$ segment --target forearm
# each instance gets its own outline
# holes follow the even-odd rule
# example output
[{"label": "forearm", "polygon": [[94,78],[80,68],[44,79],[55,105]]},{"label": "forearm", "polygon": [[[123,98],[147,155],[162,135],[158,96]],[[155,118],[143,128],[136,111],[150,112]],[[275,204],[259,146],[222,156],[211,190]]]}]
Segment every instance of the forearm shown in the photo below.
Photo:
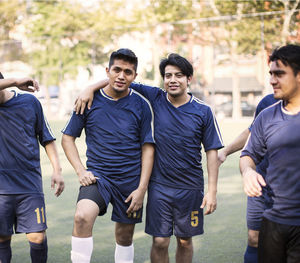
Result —
[{"label": "forearm", "polygon": [[67,156],[67,158],[78,175],[83,172],[87,170],[86,169],[82,163],[79,155],[78,150],[75,143],[75,137],[74,137],[67,135],[64,134],[62,137],[62,146],[66,156]]},{"label": "forearm", "polygon": [[229,155],[238,151],[242,149],[243,149],[244,146],[247,140],[250,133],[249,129],[247,128],[231,143],[223,149],[224,152],[226,156],[230,156]]},{"label": "forearm", "polygon": [[153,144],[147,143],[142,146],[142,163],[140,180],[139,187],[137,187],[145,192],[146,192],[149,182],[153,166],[155,149]]},{"label": "forearm", "polygon": [[108,79],[104,79],[100,81],[89,86],[88,89],[89,89],[94,92],[98,90],[102,89],[109,84],[109,83]]},{"label": "forearm", "polygon": [[16,82],[17,83],[15,78],[11,78],[9,79],[0,79],[0,90],[6,89],[7,88],[16,86]]},{"label": "forearm", "polygon": [[57,150],[55,141],[51,141],[45,145],[45,150],[48,157],[52,165],[53,169],[53,171],[57,173],[61,173],[62,169],[60,163]]},{"label": "forearm", "polygon": [[218,160],[218,155],[217,150],[210,150],[206,152],[207,162],[208,181],[208,191],[212,193],[217,193],[217,187],[218,175],[218,171],[219,171],[217,162]]},{"label": "forearm", "polygon": [[256,170],[256,166],[252,158],[248,156],[244,156],[240,158],[240,171],[243,177],[249,170],[254,170],[254,171]]}]

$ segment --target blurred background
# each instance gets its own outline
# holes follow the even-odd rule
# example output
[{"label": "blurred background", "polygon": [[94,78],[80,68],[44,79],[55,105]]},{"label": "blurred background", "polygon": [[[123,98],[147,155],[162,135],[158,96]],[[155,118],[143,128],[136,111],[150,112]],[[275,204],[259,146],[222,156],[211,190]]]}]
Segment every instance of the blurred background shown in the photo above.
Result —
[{"label": "blurred background", "polygon": [[236,119],[253,115],[257,103],[263,96],[272,91],[268,82],[268,57],[273,48],[289,43],[300,43],[300,0],[242,1],[210,0],[58,0],[0,0],[0,70],[6,78],[15,77],[31,76],[37,79],[41,86],[41,91],[35,94],[41,101],[48,119],[67,119],[72,109],[75,98],[85,87],[105,77],[105,71],[110,53],[118,48],[125,47],[132,49],[139,58],[138,76],[137,81],[161,87],[162,82],[158,68],[160,60],[169,53],[175,52],[189,59],[194,67],[194,78],[189,91],[212,106],[218,118],[231,118]]}]

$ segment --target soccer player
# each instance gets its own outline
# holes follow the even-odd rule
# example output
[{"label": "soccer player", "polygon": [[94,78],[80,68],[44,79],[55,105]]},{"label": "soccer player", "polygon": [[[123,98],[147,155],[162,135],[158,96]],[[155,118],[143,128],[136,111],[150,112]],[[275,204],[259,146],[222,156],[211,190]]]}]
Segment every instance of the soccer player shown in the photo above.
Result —
[{"label": "soccer player", "polygon": [[[264,210],[272,206],[272,201],[269,196],[269,190],[268,186],[263,188],[263,194],[258,197],[248,197],[247,202],[247,216],[248,238],[248,245],[244,255],[244,263],[257,263],[257,252],[259,231],[261,224],[263,214]],[[221,165],[225,161],[228,156],[242,149],[244,146],[250,134],[252,124],[250,127],[246,129],[231,143],[223,149],[218,153],[219,165]],[[269,94],[262,99],[257,106],[254,119],[256,118],[261,111],[278,101],[274,98],[273,94]],[[256,167],[256,171],[264,177],[266,173],[266,169],[268,165],[267,154],[260,163]]]},{"label": "soccer player", "polygon": [[[171,54],[160,62],[160,72],[164,82],[165,91],[159,88],[134,83],[130,86],[149,99],[153,108],[155,116],[155,130],[156,148],[155,159],[148,192],[146,227],[145,232],[153,236],[153,242],[151,252],[151,262],[169,262],[168,250],[170,239],[174,232],[177,240],[176,263],[192,262],[193,252],[192,236],[203,234],[203,209],[206,205],[206,215],[215,211],[217,204],[216,196],[217,188],[218,167],[217,150],[223,147],[222,141],[217,123],[210,107],[187,92],[190,83],[193,75],[193,68],[189,61],[177,54]],[[204,183],[201,151],[203,145],[206,152],[208,176],[208,192],[204,197]],[[87,101],[91,106],[92,95],[83,95],[77,101],[76,111],[79,112]],[[99,89],[105,80],[89,87],[86,92],[92,94],[94,89]]]},{"label": "soccer player", "polygon": [[[112,220],[116,222],[115,227],[116,246],[115,253],[115,263],[133,262],[134,250],[132,242],[135,224],[142,221],[142,208],[144,196],[147,189],[153,165],[154,153],[153,113],[150,103],[140,94],[129,88],[131,82],[135,79],[138,61],[134,53],[128,49],[120,49],[111,54],[108,67],[106,70],[109,81],[107,86],[103,90],[94,93],[95,99],[92,107],[81,115],[73,114],[69,122],[63,131],[62,145],[67,157],[77,173],[81,185],[75,214],[73,231],[71,256],[72,262],[84,263],[90,261],[93,248],[92,229],[97,216],[105,215],[109,202],[113,205]],[[87,148],[87,169],[82,165],[75,142],[76,137],[78,137],[85,128]]]},{"label": "soccer player", "polygon": [[[300,262],[300,165],[299,161],[300,147],[300,136],[299,132],[300,126],[300,46],[294,45],[287,45],[275,50],[270,57],[270,83],[273,87],[274,93],[274,98],[281,100],[261,112],[254,122],[249,139],[241,155],[240,164],[241,173],[243,177],[244,185],[244,189],[247,195],[253,197],[262,195],[262,188],[267,184],[270,188],[270,196],[273,202],[272,207],[264,211],[259,235],[258,250],[258,262],[269,263],[279,263],[286,262],[293,263]],[[267,152],[269,163],[265,178],[255,170],[255,166],[260,162]]]},{"label": "soccer player", "polygon": [[18,79],[12,78],[10,79],[0,79],[0,183],[0,263],[7,263],[11,261],[11,239],[13,232],[18,233],[26,233],[30,246],[31,261],[35,263],[42,263],[47,261],[46,214],[42,182],[40,163],[39,141],[42,146],[44,146],[49,159],[53,167],[53,172],[51,180],[51,187],[56,187],[55,195],[59,196],[64,189],[64,183],[61,173],[61,169],[55,144],[55,139],[43,114],[42,108],[38,100],[30,94],[19,94],[14,91],[9,91],[5,88],[13,87],[32,92],[39,89],[38,83],[34,80],[30,78],[26,78]]}]

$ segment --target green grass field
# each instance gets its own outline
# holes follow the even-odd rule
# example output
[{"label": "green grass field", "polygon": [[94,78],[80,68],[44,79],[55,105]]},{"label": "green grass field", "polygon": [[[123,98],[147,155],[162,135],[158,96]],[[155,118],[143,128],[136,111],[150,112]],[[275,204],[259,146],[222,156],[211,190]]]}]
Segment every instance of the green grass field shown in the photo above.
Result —
[{"label": "green grass field", "polygon": [[[194,263],[238,263],[243,262],[243,255],[247,240],[247,233],[245,217],[246,201],[246,197],[242,189],[242,182],[238,167],[239,154],[235,154],[227,158],[227,162],[222,165],[219,173],[218,194],[218,208],[213,214],[205,217],[204,227],[205,231],[204,235],[194,237]],[[48,262],[53,263],[66,262],[70,262],[70,245],[75,207],[79,184],[76,176],[66,158],[60,145],[61,136],[60,131],[66,123],[63,121],[50,123],[54,133],[57,137],[57,143],[65,181],[65,190],[59,198],[54,197],[54,193],[50,188],[50,178],[52,169],[45,154],[43,149],[41,149],[41,158],[43,174],[48,228],[47,232],[49,249],[48,256]],[[106,215],[97,219],[93,232],[94,240],[94,249],[91,263],[96,262],[109,263],[114,262],[114,249],[115,245],[114,234],[114,223],[110,220],[111,210],[111,206]],[[144,223],[136,225],[134,238],[135,256],[135,262],[140,263],[150,262],[149,256],[152,239],[150,236],[144,233]],[[13,253],[12,263],[25,263],[30,262],[29,251],[29,247],[24,234],[13,235],[12,247]],[[227,144],[244,129],[248,126],[251,121],[250,119],[240,121],[224,120],[219,123],[225,145]],[[169,248],[170,262],[175,262],[175,248],[176,250],[175,238],[173,237]],[[83,160],[85,154],[84,139],[80,138],[78,143]],[[206,171],[205,160],[203,162],[205,171]]]}]

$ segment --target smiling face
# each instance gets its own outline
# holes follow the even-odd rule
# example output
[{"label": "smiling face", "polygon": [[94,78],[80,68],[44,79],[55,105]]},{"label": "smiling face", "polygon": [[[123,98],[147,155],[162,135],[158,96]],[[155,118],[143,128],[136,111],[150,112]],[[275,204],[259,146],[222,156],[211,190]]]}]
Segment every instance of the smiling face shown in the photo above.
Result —
[{"label": "smiling face", "polygon": [[170,97],[177,98],[184,96],[186,96],[188,86],[191,80],[191,77],[188,77],[182,73],[182,71],[176,66],[171,65],[167,65],[165,68],[164,81],[164,88]]},{"label": "smiling face", "polygon": [[128,62],[121,59],[115,59],[113,63],[110,68],[106,68],[107,76],[109,79],[109,85],[106,91],[108,95],[114,98],[117,98],[128,95],[128,89],[131,83],[133,82],[137,75],[134,64]]},{"label": "smiling face", "polygon": [[270,69],[269,74],[270,72],[270,84],[272,85],[274,92],[274,98],[289,101],[296,96],[300,96],[300,73],[299,73],[295,76],[293,69],[288,65],[284,65],[280,60],[276,60],[271,62]]}]

